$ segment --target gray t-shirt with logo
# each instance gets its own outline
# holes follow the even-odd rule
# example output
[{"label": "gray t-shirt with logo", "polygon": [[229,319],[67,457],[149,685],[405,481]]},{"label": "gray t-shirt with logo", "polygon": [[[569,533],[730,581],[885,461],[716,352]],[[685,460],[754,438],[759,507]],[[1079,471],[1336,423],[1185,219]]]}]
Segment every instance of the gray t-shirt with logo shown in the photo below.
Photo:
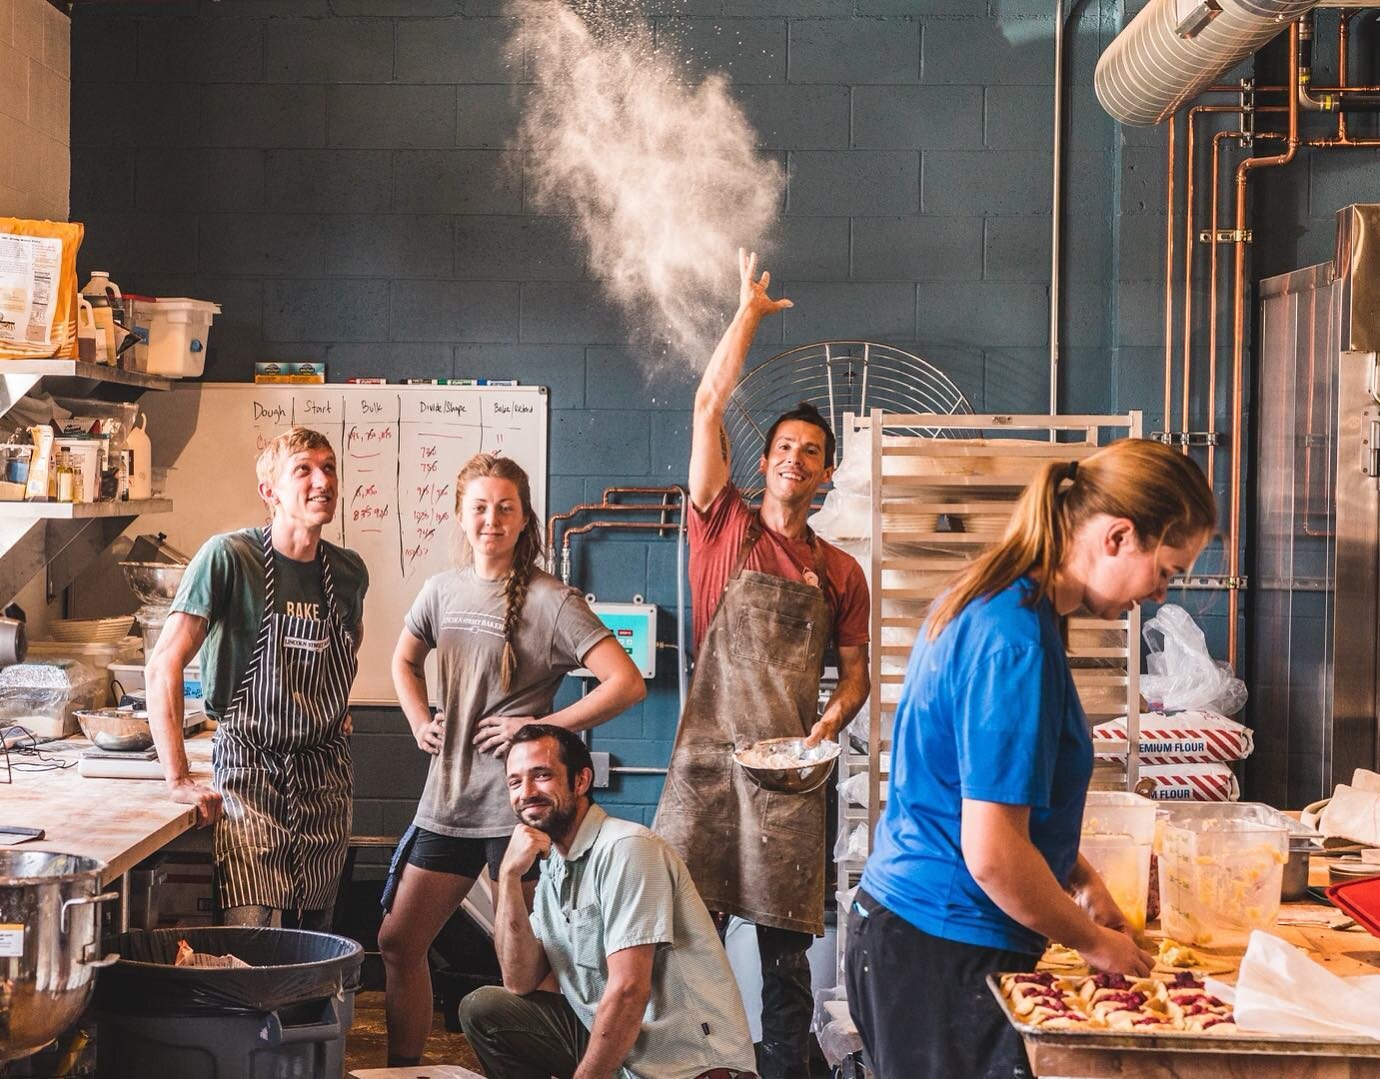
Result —
[{"label": "gray t-shirt with logo", "polygon": [[441,573],[427,580],[405,619],[406,629],[438,653],[440,709],[446,717],[443,751],[431,759],[427,780],[415,819],[419,826],[440,834],[473,839],[510,835],[516,823],[507,792],[504,763],[471,744],[480,719],[493,715],[546,716],[563,676],[579,667],[590,649],[611,634],[577,592],[546,572],[534,571],[514,642],[517,664],[509,691],[500,686],[505,602],[503,581],[482,580],[470,566]]}]

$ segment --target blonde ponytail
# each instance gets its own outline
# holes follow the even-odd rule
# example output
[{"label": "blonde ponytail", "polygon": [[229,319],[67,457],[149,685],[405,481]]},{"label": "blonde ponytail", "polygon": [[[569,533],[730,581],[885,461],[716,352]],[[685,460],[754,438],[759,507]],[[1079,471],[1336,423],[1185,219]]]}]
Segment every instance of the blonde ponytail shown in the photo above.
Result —
[{"label": "blonde ponytail", "polygon": [[973,601],[993,596],[1029,573],[1036,582],[1036,600],[1049,597],[1057,571],[1064,561],[1070,537],[1083,522],[1100,513],[1131,520],[1141,548],[1164,543],[1177,546],[1216,527],[1216,503],[1202,473],[1190,458],[1150,439],[1125,439],[1109,445],[1080,461],[1049,461],[1020,496],[1003,537],[956,576],[950,588],[933,603],[926,624],[926,638],[933,640]]}]

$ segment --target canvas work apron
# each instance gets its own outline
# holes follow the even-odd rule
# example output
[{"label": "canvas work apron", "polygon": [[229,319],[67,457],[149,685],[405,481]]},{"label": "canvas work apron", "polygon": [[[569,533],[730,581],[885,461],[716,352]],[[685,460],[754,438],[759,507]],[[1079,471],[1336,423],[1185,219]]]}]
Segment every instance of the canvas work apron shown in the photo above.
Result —
[{"label": "canvas work apron", "polygon": [[[755,785],[732,760],[732,752],[766,738],[807,735],[818,718],[818,695],[825,647],[832,625],[831,608],[820,586],[742,568],[762,532],[755,516],[740,546],[733,570],[701,646],[653,828],[681,854],[706,905],[757,924],[819,935],[823,934],[825,788],[804,795],[768,792]],[[817,543],[812,543],[815,582],[824,583],[824,569]]]},{"label": "canvas work apron", "polygon": [[348,845],[353,769],[344,730],[349,693],[357,668],[353,636],[344,626],[337,611],[330,565],[323,548],[317,549],[326,618],[309,619],[275,613],[274,561],[270,527],[262,540],[266,580],[264,612],[253,657],[216,732],[212,758],[215,783],[223,798],[224,818],[216,827],[214,844],[221,908],[255,904],[281,910],[320,910],[332,906]]}]

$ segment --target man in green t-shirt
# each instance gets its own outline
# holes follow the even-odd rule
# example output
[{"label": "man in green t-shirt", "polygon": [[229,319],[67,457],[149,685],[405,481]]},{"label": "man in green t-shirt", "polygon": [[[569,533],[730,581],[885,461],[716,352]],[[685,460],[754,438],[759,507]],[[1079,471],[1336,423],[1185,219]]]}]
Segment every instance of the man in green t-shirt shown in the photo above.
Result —
[{"label": "man in green t-shirt", "polygon": [[[259,492],[270,512],[269,525],[213,536],[196,554],[183,577],[162,635],[146,664],[150,722],[172,799],[197,806],[198,826],[214,825],[218,899],[226,925],[277,925],[288,910],[303,928],[326,929],[347,847],[352,793],[348,701],[363,635],[362,613],[368,575],[358,554],[321,540],[321,530],[333,519],[339,499],[335,455],[326,436],[298,426],[269,442],[257,461]],[[220,722],[213,750],[213,786],[192,779],[182,741],[183,669],[200,652],[206,710]]]}]

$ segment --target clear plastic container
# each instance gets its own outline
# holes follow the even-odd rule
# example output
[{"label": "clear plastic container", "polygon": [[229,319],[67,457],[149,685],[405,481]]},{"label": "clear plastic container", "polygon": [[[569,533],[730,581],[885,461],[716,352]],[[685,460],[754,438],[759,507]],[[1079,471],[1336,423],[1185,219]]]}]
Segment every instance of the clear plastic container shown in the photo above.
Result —
[{"label": "clear plastic container", "polygon": [[1159,805],[1154,801],[1126,791],[1090,791],[1086,798],[1082,827],[1083,834],[1123,834],[1131,837],[1134,842],[1148,845],[1153,842]]},{"label": "clear plastic container", "polygon": [[78,727],[75,712],[101,707],[106,697],[106,678],[86,664],[70,659],[61,659],[46,663],[28,663],[13,665],[0,671],[0,728],[19,724],[41,738],[60,738],[77,732]]},{"label": "clear plastic container", "polygon": [[1089,791],[1085,806],[1079,850],[1101,877],[1134,933],[1143,933],[1146,927],[1151,858],[1156,826],[1157,804],[1151,800],[1123,791]]},{"label": "clear plastic container", "polygon": [[1288,857],[1288,833],[1284,826],[1230,817],[1209,816],[1162,820],[1158,846],[1161,925],[1167,936],[1184,943],[1209,946],[1242,944],[1252,930],[1272,927],[1279,911],[1283,869]]},{"label": "clear plastic container", "polygon": [[[55,660],[70,659],[86,664],[103,677],[108,679],[108,672],[112,665],[137,659],[140,654],[141,644],[139,637],[128,636],[118,641],[110,642],[74,643],[54,641],[29,641],[27,657],[30,662],[51,662]],[[107,694],[103,704],[113,704],[118,703]]]}]

